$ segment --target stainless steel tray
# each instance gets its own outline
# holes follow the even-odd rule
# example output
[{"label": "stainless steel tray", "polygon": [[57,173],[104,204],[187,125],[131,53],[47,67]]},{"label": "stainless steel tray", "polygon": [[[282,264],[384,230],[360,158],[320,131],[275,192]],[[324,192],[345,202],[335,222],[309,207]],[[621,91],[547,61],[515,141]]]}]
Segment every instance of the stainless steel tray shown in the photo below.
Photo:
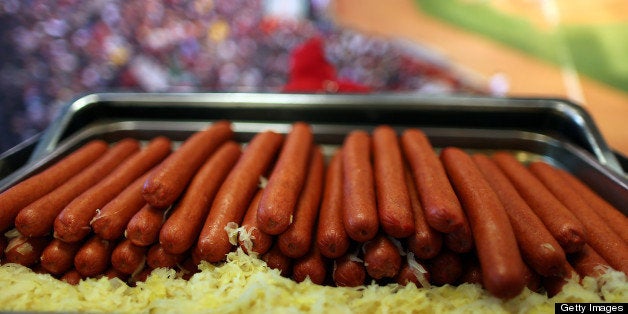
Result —
[{"label": "stainless steel tray", "polygon": [[524,161],[544,159],[575,174],[624,213],[628,214],[628,178],[587,112],[577,105],[561,99],[526,99],[447,96],[422,96],[414,94],[339,95],[305,94],[194,93],[187,94],[105,93],[84,96],[67,105],[34,146],[27,162],[17,169],[6,169],[5,163],[0,162],[0,192],[24,178],[36,172],[91,139],[97,138],[112,142],[130,136],[144,141],[158,135],[165,135],[176,141],[183,140],[212,121],[226,119],[233,121],[238,141],[245,142],[264,128],[286,133],[294,121],[305,121],[313,126],[316,142],[324,146],[329,152],[339,145],[350,130],[357,129],[371,130],[379,124],[388,124],[399,130],[415,126],[426,132],[435,147],[455,146],[472,151],[512,150]]}]

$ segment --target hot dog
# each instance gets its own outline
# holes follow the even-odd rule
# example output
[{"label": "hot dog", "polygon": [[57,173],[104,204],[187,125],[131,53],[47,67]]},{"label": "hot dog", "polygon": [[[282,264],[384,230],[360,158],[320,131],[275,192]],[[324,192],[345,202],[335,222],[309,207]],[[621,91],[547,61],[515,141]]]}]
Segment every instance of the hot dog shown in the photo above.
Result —
[{"label": "hot dog", "polygon": [[482,272],[481,267],[477,259],[477,256],[473,255],[473,257],[469,258],[465,258],[463,264],[463,271],[459,280],[462,283],[478,284],[483,286]]},{"label": "hot dog", "polygon": [[535,214],[501,170],[488,156],[481,154],[474,154],[473,159],[487,181],[500,199],[508,216],[520,249],[521,253],[528,265],[534,269],[534,271],[544,276],[554,276],[561,275],[565,269],[561,268],[566,264],[566,258],[565,253],[557,241],[547,229],[539,217]]},{"label": "hot dog", "polygon": [[467,153],[460,149],[453,147],[447,147],[441,151],[441,159],[448,175],[461,202],[469,220],[480,264],[482,269],[483,283],[486,289],[494,295],[501,298],[510,298],[519,294],[525,286],[525,280],[524,276],[525,266],[520,254],[514,232],[502,203],[473,161]]},{"label": "hot dog", "polygon": [[448,179],[444,169],[426,135],[421,131],[417,129],[408,129],[402,133],[401,141],[403,150],[412,172],[427,222],[430,226],[439,231],[445,233],[450,233],[462,227],[466,220],[458,199]]},{"label": "hot dog", "polygon": [[343,219],[345,228],[349,237],[358,242],[364,242],[374,238],[378,232],[379,222],[377,212],[374,182],[371,160],[371,141],[369,135],[365,131],[357,130],[348,134],[345,138],[343,146],[343,192],[344,204]]},{"label": "hot dog", "polygon": [[223,260],[232,247],[231,243],[225,228],[230,223],[240,224],[247,208],[258,187],[259,178],[268,168],[280,146],[283,138],[280,134],[269,131],[258,134],[250,141],[242,155],[218,191],[200,234],[193,254],[199,258],[211,262],[217,262]]},{"label": "hot dog", "polygon": [[169,211],[152,207],[150,204],[145,204],[131,219],[128,224],[124,233],[126,238],[130,240],[134,244],[138,246],[149,246],[158,241],[160,230],[166,218],[168,212]]},{"label": "hot dog", "polygon": [[595,251],[592,247],[586,244],[581,251],[576,253],[571,254],[568,258],[569,262],[577,273],[582,277],[590,276],[596,278],[605,273],[611,267],[607,261]]},{"label": "hot dog", "polygon": [[139,282],[145,282],[147,279],[151,274],[153,270],[153,269],[149,267],[145,267],[143,270],[138,273],[134,274],[129,278],[128,282],[130,286],[137,286],[138,281]]},{"label": "hot dog", "polygon": [[609,203],[589,187],[576,177],[570,173],[561,169],[557,169],[560,175],[569,185],[572,188],[580,195],[588,205],[592,208],[604,219],[611,229],[617,233],[628,244],[628,217],[621,212],[619,210]]},{"label": "hot dog", "polygon": [[100,182],[89,189],[76,198],[62,210],[55,220],[54,225],[54,236],[66,242],[73,242],[78,241],[86,237],[91,232],[90,222],[95,215],[98,209],[104,206],[137,178],[146,172],[169,154],[171,149],[171,144],[170,140],[164,137],[155,137],[144,149],[130,157]]},{"label": "hot dog", "polygon": [[160,164],[158,168],[151,172],[143,187],[142,194],[146,201],[154,207],[163,209],[171,205],[177,200],[196,172],[212,153],[224,142],[233,137],[233,131],[231,128],[231,123],[227,121],[216,121],[204,130],[196,132],[183,142],[181,146]]},{"label": "hot dog", "polygon": [[[460,280],[462,282],[476,283],[483,286],[482,272],[479,264],[477,260],[477,256],[472,256],[468,255],[463,258],[464,270]],[[526,264],[524,262],[524,278],[525,286],[530,290],[536,292],[541,292],[542,288],[542,276],[536,272]]]},{"label": "hot dog", "polygon": [[325,282],[327,274],[327,263],[324,257],[320,253],[317,246],[312,246],[310,251],[304,256],[298,259],[294,260],[292,271],[292,279],[298,282],[302,282],[309,278],[314,284],[323,285]]},{"label": "hot dog", "polygon": [[15,218],[21,209],[45,195],[61,185],[93,162],[105,152],[108,147],[107,143],[101,140],[95,140],[86,144],[72,153],[39,173],[32,176],[14,185],[0,194],[0,204],[2,204],[2,209],[0,212],[0,231],[4,231],[13,226]]},{"label": "hot dog", "polygon": [[425,265],[414,258],[414,254],[410,252],[402,262],[401,268],[395,279],[397,283],[405,286],[410,283],[414,283],[418,287],[422,287],[429,288],[430,284],[429,282],[430,278],[429,273]]},{"label": "hot dog", "polygon": [[332,276],[335,285],[341,287],[357,287],[365,284],[366,278],[366,269],[364,265],[364,261],[360,259],[353,253],[348,253],[333,261]]},{"label": "hot dog", "polygon": [[184,260],[185,256],[184,254],[171,254],[166,251],[161,244],[155,242],[148,251],[146,258],[146,262],[152,269],[163,267],[168,268],[172,268]]},{"label": "hot dog", "polygon": [[338,149],[333,156],[329,164],[326,172],[324,189],[319,214],[316,236],[316,243],[321,254],[329,258],[336,258],[342,256],[348,250],[350,243],[349,238],[344,227],[342,212],[343,198],[342,151]]},{"label": "hot dog", "polygon": [[96,214],[90,223],[94,233],[107,240],[114,240],[122,236],[128,223],[131,219],[146,203],[141,194],[142,187],[148,175],[144,174],[133,182],[109,202],[100,210]]},{"label": "hot dog", "polygon": [[30,266],[30,268],[34,273],[39,274],[49,274],[46,270],[42,268],[40,263],[37,263],[32,266]]},{"label": "hot dog", "polygon": [[74,199],[82,193],[96,184],[104,177],[110,173],[128,157],[139,150],[139,142],[133,139],[124,139],[117,143],[102,156],[82,171],[74,176],[65,183],[54,190],[25,207],[20,211],[15,219],[15,226],[22,234],[32,237],[44,236],[52,231],[54,221],[58,214]]},{"label": "hot dog", "polygon": [[179,272],[181,276],[181,278],[185,280],[189,280],[192,276],[200,271],[198,267],[198,264],[194,262],[194,259],[188,254],[184,261],[180,263],[177,265],[180,270]]},{"label": "hot dog", "polygon": [[159,236],[159,241],[164,250],[172,254],[180,254],[186,251],[194,245],[212,202],[218,189],[241,154],[240,147],[236,142],[228,141],[219,148],[201,167],[199,171],[193,178],[185,192],[182,198],[176,206],[162,227]]},{"label": "hot dog", "polygon": [[107,270],[110,264],[111,254],[115,246],[111,241],[102,239],[96,235],[92,235],[81,247],[76,254],[74,258],[74,268],[84,277],[94,277],[103,273]]},{"label": "hot dog", "polygon": [[42,252],[51,240],[51,237],[41,237],[31,238],[20,235],[11,239],[10,239],[4,252],[5,256],[4,262],[9,263],[16,263],[28,267],[35,265],[38,262]]},{"label": "hot dog", "polygon": [[257,222],[257,211],[263,190],[260,189],[255,195],[248,208],[241,225],[242,229],[238,238],[238,245],[242,248],[245,253],[253,255],[254,254],[260,255],[266,253],[271,247],[273,243],[273,236],[263,232],[260,229]]},{"label": "hot dog", "polygon": [[563,275],[559,276],[551,276],[542,278],[542,284],[550,298],[561,292],[564,286],[568,283],[580,279],[577,273],[572,266],[568,262],[564,267],[565,271]]},{"label": "hot dog", "polygon": [[406,173],[405,178],[411,203],[415,225],[414,233],[408,237],[406,241],[409,251],[413,252],[416,257],[420,259],[430,259],[437,255],[442,246],[443,240],[442,234],[434,229],[427,223],[423,209],[421,205],[415,183],[410,170],[406,168]]},{"label": "hot dog", "polygon": [[413,214],[405,178],[404,159],[398,142],[397,135],[394,129],[387,125],[377,126],[373,132],[373,164],[378,215],[380,224],[384,232],[396,238],[404,238],[411,235],[415,230]]},{"label": "hot dog", "polygon": [[81,274],[75,269],[72,269],[67,272],[61,276],[60,280],[65,282],[71,285],[78,285],[83,278]]},{"label": "hot dog", "polygon": [[538,292],[542,289],[542,276],[536,272],[526,264],[524,270],[524,275],[526,286],[529,290],[533,291]]},{"label": "hot dog", "polygon": [[267,185],[264,190],[259,206],[257,216],[259,226],[263,232],[274,235],[280,234],[286,230],[292,222],[293,216],[298,199],[306,177],[310,155],[310,150],[313,143],[313,134],[310,126],[305,123],[298,122],[293,124],[279,155],[277,162],[271,174]]},{"label": "hot dog", "polygon": [[41,266],[48,272],[55,275],[60,275],[65,273],[73,268],[74,258],[76,254],[82,245],[82,242],[71,242],[73,243],[64,242],[58,239],[53,239],[46,247],[41,254],[40,261]]},{"label": "hot dog", "polygon": [[287,230],[280,234],[277,238],[281,251],[287,256],[293,258],[298,258],[305,255],[308,251],[312,243],[315,224],[318,216],[320,201],[322,190],[324,170],[324,158],[318,146],[312,148],[308,172],[296,206],[293,223],[289,226]]},{"label": "hot dog", "polygon": [[398,273],[401,268],[402,259],[398,248],[385,234],[378,234],[375,238],[363,244],[364,258],[364,264],[369,275],[376,280],[384,278],[394,278]]},{"label": "hot dog", "polygon": [[111,280],[112,279],[118,279],[124,282],[126,282],[129,276],[120,272],[111,266],[110,268],[105,271],[102,275],[97,277],[98,278],[99,278],[103,277]]},{"label": "hot dog", "polygon": [[451,250],[457,253],[466,253],[471,251],[474,246],[474,242],[472,233],[471,228],[466,218],[464,223],[463,223],[462,227],[449,233],[443,234],[443,241],[445,246]]},{"label": "hot dog", "polygon": [[553,166],[541,161],[535,161],[528,166],[530,170],[560,202],[568,208],[582,223],[587,236],[587,243],[614,268],[628,274],[628,246],[590,206],[572,189],[568,185],[559,175]]},{"label": "hot dog", "polygon": [[293,260],[282,253],[278,246],[276,242],[268,251],[261,256],[261,259],[272,269],[276,269],[280,271],[281,276],[288,278],[292,275],[292,270]]},{"label": "hot dog", "polygon": [[460,254],[453,252],[446,248],[442,248],[438,255],[433,258],[426,261],[427,269],[430,275],[430,283],[439,286],[447,284],[455,284],[462,275],[463,271],[463,263]]},{"label": "hot dog", "polygon": [[584,227],[580,221],[559,201],[552,194],[529,170],[512,155],[507,152],[498,152],[493,155],[493,159],[515,187],[524,200],[541,220],[566,253],[572,253],[581,250],[586,241],[586,237]]},{"label": "hot dog", "polygon": [[130,240],[126,239],[116,245],[111,254],[111,264],[113,268],[123,274],[129,275],[141,271],[145,265],[146,257],[147,247],[134,245]]}]

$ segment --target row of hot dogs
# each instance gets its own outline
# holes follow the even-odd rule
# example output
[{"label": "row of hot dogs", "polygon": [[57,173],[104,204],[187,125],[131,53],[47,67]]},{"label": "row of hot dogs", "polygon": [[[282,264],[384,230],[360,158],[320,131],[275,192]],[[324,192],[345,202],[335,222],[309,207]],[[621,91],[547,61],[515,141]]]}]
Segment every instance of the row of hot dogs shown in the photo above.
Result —
[{"label": "row of hot dogs", "polygon": [[509,153],[471,154],[451,146],[437,153],[423,132],[417,129],[405,129],[401,135],[389,126],[379,126],[370,133],[357,129],[349,134],[327,163],[308,123],[296,122],[286,136],[269,130],[258,133],[243,147],[232,139],[234,134],[230,122],[221,120],[190,136],[173,152],[171,140],[158,136],[142,147],[136,139],[125,139],[111,145],[97,139],[88,143],[58,162],[0,194],[0,231],[7,232],[0,239],[4,254],[3,262],[16,262],[70,281],[106,274],[139,280],[156,267],[180,267],[191,275],[200,261],[221,262],[237,246],[264,259],[271,266],[300,282],[308,277],[317,283],[356,287],[372,280],[382,283],[394,281],[404,284],[411,281],[421,286],[476,282],[498,297],[508,298],[519,294],[525,286],[555,292],[572,274],[599,276],[601,265],[628,273],[628,219],[571,174],[540,161],[526,166]]}]

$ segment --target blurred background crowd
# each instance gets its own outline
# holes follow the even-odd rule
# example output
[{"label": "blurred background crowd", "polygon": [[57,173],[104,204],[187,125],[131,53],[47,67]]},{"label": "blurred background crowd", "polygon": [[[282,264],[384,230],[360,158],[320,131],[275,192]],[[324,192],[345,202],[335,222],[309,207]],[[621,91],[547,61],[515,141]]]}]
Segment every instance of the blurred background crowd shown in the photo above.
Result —
[{"label": "blurred background crowd", "polygon": [[67,0],[3,0],[0,4],[0,117],[0,153],[45,129],[62,106],[84,94],[103,91],[196,92],[228,91],[241,92],[279,92],[287,81],[291,51],[308,39],[314,37],[324,38],[325,57],[336,69],[339,77],[370,87],[373,91],[412,91],[430,93],[487,93],[481,83],[470,80],[451,68],[447,61],[418,45],[369,36],[334,25],[327,13],[328,3],[324,0],[279,1],[265,0],[101,0],[89,1]]}]

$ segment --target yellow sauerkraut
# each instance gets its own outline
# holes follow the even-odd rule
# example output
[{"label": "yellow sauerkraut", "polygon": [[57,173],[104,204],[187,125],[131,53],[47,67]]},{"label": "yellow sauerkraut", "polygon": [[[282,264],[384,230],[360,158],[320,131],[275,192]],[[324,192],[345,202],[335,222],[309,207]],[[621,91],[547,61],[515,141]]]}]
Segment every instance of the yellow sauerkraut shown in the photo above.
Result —
[{"label": "yellow sauerkraut", "polygon": [[259,259],[249,256],[240,250],[229,254],[227,263],[216,265],[203,262],[200,266],[201,271],[187,280],[179,278],[174,269],[155,269],[146,281],[131,287],[117,279],[87,279],[74,286],[55,279],[49,275],[34,273],[28,268],[13,264],[0,265],[0,311],[75,311],[132,313],[191,312],[218,313],[300,313],[305,312],[328,313],[444,313],[448,312],[537,313],[553,313],[555,302],[625,302],[628,298],[628,284],[624,273],[611,271],[597,279],[586,277],[580,285],[575,281],[566,285],[562,292],[552,298],[526,290],[511,300],[502,300],[494,297],[477,285],[470,284],[425,288],[418,288],[412,284],[404,287],[394,284],[380,286],[375,284],[358,288],[342,288],[316,285],[307,280],[301,283],[282,277],[277,270],[270,269]]}]

